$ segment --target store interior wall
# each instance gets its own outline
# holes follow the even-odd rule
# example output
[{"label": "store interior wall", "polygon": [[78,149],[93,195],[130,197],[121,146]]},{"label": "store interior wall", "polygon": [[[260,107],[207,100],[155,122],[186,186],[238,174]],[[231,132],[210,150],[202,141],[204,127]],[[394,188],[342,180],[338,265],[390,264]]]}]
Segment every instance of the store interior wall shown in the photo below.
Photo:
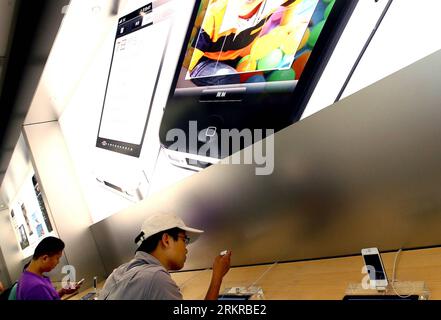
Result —
[{"label": "store interior wall", "polygon": [[[117,168],[120,163],[127,163],[124,157],[94,147],[112,48],[117,16],[110,14],[112,3],[108,1],[92,1],[72,0],[64,20],[25,121],[25,130],[36,168],[44,189],[51,190],[46,196],[55,220],[71,222],[75,227],[71,231],[67,224],[59,230],[59,235],[73,247],[68,262],[80,266],[80,271],[89,276],[105,273],[96,247],[87,228],[117,212],[131,210],[133,203],[102,188],[94,182],[94,170],[101,163],[109,163]],[[407,2],[395,1],[350,84],[346,92],[346,96],[440,48],[441,42],[433,33],[437,28],[437,17],[440,7],[439,1],[429,0],[421,7]],[[153,204],[163,190],[174,190],[174,184],[185,182],[194,172],[172,166],[160,151],[157,133],[163,109],[191,10],[190,1],[174,0],[178,14],[174,16],[173,30],[166,54],[167,64],[163,70],[141,158],[151,177],[150,195]],[[355,48],[362,47],[386,2],[374,8],[373,1],[360,1],[358,6],[330,61],[304,114],[303,119],[332,104],[358,52]],[[61,176],[55,175],[44,161],[49,153],[59,153],[61,149],[67,170],[58,163]],[[138,228],[142,217],[134,215],[128,220],[118,222],[118,232],[125,230],[131,244],[133,231]],[[118,17],[146,3],[145,1],[120,1]],[[68,180],[78,202],[73,203],[66,193],[61,195],[58,189],[60,176],[64,178],[63,186]],[[117,247],[121,246],[131,254],[131,247],[111,235],[108,241]],[[52,145],[46,138],[54,134],[58,142]],[[10,261],[14,255],[7,254],[3,248],[6,262]],[[83,239],[91,245],[84,251]],[[45,124],[48,120],[59,120],[59,123]],[[19,166],[15,161],[11,161],[11,168]],[[88,256],[95,260],[86,261]],[[211,249],[219,249],[214,245]]]},{"label": "store interior wall", "polygon": [[[441,49],[441,38],[435,36],[439,26],[437,14],[441,9],[441,3],[434,0],[429,0],[417,6],[412,2],[394,0],[358,66],[342,97],[346,97],[391,74]],[[350,70],[369,35],[375,26],[387,1],[359,1],[358,5],[341,38],[315,90],[302,117],[305,118],[332,104],[337,96],[339,90],[343,85]]]},{"label": "store interior wall", "polygon": [[[113,43],[114,25],[111,21],[105,26],[100,22],[101,29],[93,28],[101,31],[91,35],[90,43],[96,44],[93,54],[83,54],[88,59],[86,63],[76,56],[75,60],[81,67],[70,67],[74,70],[84,70],[80,80],[65,103],[60,119],[60,123],[87,201],[93,221],[97,222],[133,204],[120,196],[104,189],[95,182],[96,169],[106,165],[110,168],[126,168],[133,165],[145,168],[150,182],[149,197],[196,173],[175,167],[168,161],[166,156],[160,149],[158,138],[159,127],[169,88],[191,12],[191,6],[187,2],[173,1],[179,8],[179,14],[173,17],[173,28],[166,52],[165,64],[161,76],[139,161],[105,150],[95,148],[95,142]],[[441,46],[441,41],[434,38],[430,31],[436,29],[436,19],[430,15],[441,5],[437,2],[431,0],[426,6],[434,8],[428,12],[423,8],[416,8],[410,3],[394,2],[348,87],[343,97],[347,96],[433,52]],[[303,119],[319,111],[333,103],[351,67],[386,5],[387,1],[360,1],[340,40],[330,61],[303,115]],[[120,16],[138,7],[143,1],[130,1],[120,6]],[[408,39],[419,39],[413,45]],[[424,26],[425,32],[421,32],[421,28],[415,26]],[[76,129],[80,123],[82,128],[80,132]],[[70,40],[70,45],[74,48],[75,42]],[[101,42],[93,40],[101,38]],[[92,156],[84,157],[85,153]],[[85,41],[81,38],[77,41]]]},{"label": "store interior wall", "polygon": [[[144,169],[150,182],[149,195],[178,181],[195,173],[171,166],[166,166],[165,170],[157,169],[163,165],[164,159],[157,161],[160,147],[158,135],[160,122],[180,50],[192,8],[190,3],[175,0],[169,2],[174,8],[174,13],[179,12],[179,15],[175,15],[169,41],[158,87],[154,100],[142,150],[139,159],[130,157],[95,147],[102,106],[113,46],[115,30],[115,23],[114,18],[105,18],[110,20],[106,27],[101,24],[101,33],[90,36],[88,43],[98,43],[91,52],[82,59],[76,58],[77,67],[72,67],[73,71],[84,69],[79,81],[74,83],[75,87],[74,92],[68,100],[59,121],[87,202],[94,222],[99,221],[133,204],[134,203],[117,194],[102,187],[96,180],[100,171],[120,171],[124,174],[131,175],[136,174],[135,166],[140,171]],[[122,1],[119,16],[129,13],[145,3],[141,1],[128,1],[126,5]],[[84,40],[80,38],[70,42],[70,46],[75,47]],[[59,50],[63,50],[66,46],[62,45]],[[83,130],[77,130],[80,124]],[[66,36],[65,40],[73,37]],[[150,77],[157,77],[154,73]],[[101,40],[96,42],[95,37]],[[157,179],[158,170],[160,177]]]},{"label": "store interior wall", "polygon": [[[0,282],[7,286],[9,286],[11,282],[10,280],[9,273],[7,270],[6,263],[2,252],[0,247]],[[2,214],[0,211],[0,215]]]},{"label": "store interior wall", "polygon": [[226,249],[233,250],[232,266],[263,264],[353,255],[359,254],[361,248],[378,247],[381,252],[441,245],[439,229],[441,225],[441,192],[438,186],[441,176],[438,165],[441,160],[439,144],[441,129],[439,125],[441,92],[438,88],[441,76],[431,70],[441,68],[441,50],[428,57],[374,84],[302,121],[279,132],[274,137],[274,172],[269,175],[256,175],[257,165],[216,165],[98,223],[91,227],[108,272],[131,257],[136,247],[133,239],[139,232],[139,227],[148,212],[176,212],[191,226],[205,230],[198,241],[190,245],[185,270],[206,269],[217,254]]},{"label": "store interior wall", "polygon": [[[2,185],[2,202],[11,205],[0,212],[0,228],[2,232],[0,234],[0,247],[4,258],[4,262],[2,269],[4,279],[3,283],[8,285],[17,280],[21,273],[24,265],[28,262],[37,243],[32,244],[26,251],[21,250],[18,238],[14,231],[12,222],[10,216],[12,207],[19,200],[25,200],[17,198],[23,196],[23,186],[27,183],[31,183],[26,179],[29,179],[29,172],[33,171],[32,156],[24,137],[21,134],[19,140],[13,152],[12,161],[14,165],[7,173]],[[62,255],[60,265],[49,274],[54,281],[60,281],[64,276],[61,272],[63,266],[67,265],[66,255]],[[56,236],[57,232],[48,204],[47,198],[43,197],[51,221],[54,226]]]},{"label": "store interior wall", "polygon": [[48,123],[24,126],[24,135],[33,157],[33,165],[38,175],[40,181],[44,181],[42,188],[48,200],[53,220],[59,235],[66,245],[64,252],[67,260],[67,264],[75,268],[76,277],[92,280],[94,276],[103,277],[104,273],[100,256],[93,237],[88,228],[92,222],[72,164],[70,156],[66,147],[64,138],[60,129],[58,122],[48,122]]},{"label": "store interior wall", "polygon": [[9,210],[0,210],[0,227],[2,231],[0,234],[0,241],[1,253],[3,257],[4,264],[0,261],[1,266],[0,266],[2,275],[1,276],[1,280],[3,284],[7,286],[11,284],[11,279],[16,279],[20,274],[21,264],[23,259],[21,255],[20,249],[9,218]]},{"label": "store interior wall", "polygon": [[[14,149],[11,161],[14,165],[9,168],[2,184],[2,201],[7,204],[12,203],[19,192],[21,187],[25,183],[26,174],[29,170],[31,165],[30,154],[22,135],[20,138],[15,149]],[[9,205],[6,209],[1,211],[0,216],[0,245],[5,261],[5,268],[8,273],[8,278],[13,281],[19,277],[22,268],[24,264],[24,258],[21,252],[19,244],[13,229],[10,217]]]}]

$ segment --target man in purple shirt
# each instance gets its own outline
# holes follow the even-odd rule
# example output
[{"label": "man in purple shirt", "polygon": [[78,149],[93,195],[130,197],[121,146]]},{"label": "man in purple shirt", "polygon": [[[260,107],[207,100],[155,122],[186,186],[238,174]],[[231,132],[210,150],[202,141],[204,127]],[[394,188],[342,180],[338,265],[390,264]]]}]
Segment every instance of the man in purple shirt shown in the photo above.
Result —
[{"label": "man in purple shirt", "polygon": [[49,278],[44,276],[43,273],[49,272],[57,266],[63,250],[65,246],[63,241],[54,237],[47,237],[38,244],[36,248],[31,262],[23,272],[18,282],[17,293],[17,300],[59,300],[65,294],[69,294],[74,292],[79,288],[67,289],[62,288],[58,291],[55,290]]}]

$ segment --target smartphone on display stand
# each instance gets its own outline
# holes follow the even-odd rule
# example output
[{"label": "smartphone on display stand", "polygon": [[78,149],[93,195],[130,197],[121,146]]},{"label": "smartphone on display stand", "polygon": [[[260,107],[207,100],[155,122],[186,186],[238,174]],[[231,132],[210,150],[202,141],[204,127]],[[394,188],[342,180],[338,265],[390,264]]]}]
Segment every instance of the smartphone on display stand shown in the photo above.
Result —
[{"label": "smartphone on display stand", "polygon": [[388,281],[384,266],[378,249],[379,248],[366,248],[361,250],[364,261],[368,274],[370,282],[370,288],[382,291],[385,290],[388,285]]}]

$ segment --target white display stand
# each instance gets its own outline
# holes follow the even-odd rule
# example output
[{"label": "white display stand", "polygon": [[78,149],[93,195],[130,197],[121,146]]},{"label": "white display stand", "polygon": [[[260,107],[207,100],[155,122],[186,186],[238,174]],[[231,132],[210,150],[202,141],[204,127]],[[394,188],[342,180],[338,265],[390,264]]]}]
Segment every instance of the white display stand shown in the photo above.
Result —
[{"label": "white display stand", "polygon": [[361,283],[353,283],[349,284],[346,290],[345,295],[349,296],[354,295],[380,295],[388,295],[392,296],[405,297],[411,295],[418,295],[420,300],[428,300],[430,296],[430,292],[426,285],[424,281],[395,281],[393,287],[390,282],[385,291],[378,291],[374,289],[364,289]]},{"label": "white display stand", "polygon": [[264,300],[264,296],[262,288],[257,286],[251,286],[247,287],[233,287],[227,288],[219,295],[232,296],[233,296],[238,298],[243,297],[250,297],[246,300]]}]

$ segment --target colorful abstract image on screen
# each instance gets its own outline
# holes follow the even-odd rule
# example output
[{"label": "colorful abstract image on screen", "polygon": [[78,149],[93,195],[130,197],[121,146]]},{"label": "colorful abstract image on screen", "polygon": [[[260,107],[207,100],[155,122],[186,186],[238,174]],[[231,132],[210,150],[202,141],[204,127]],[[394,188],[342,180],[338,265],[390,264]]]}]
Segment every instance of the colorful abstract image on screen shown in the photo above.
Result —
[{"label": "colorful abstract image on screen", "polygon": [[190,40],[181,75],[186,74],[178,80],[178,88],[215,85],[299,80],[302,74],[332,9],[336,0],[206,0],[201,2]]}]

